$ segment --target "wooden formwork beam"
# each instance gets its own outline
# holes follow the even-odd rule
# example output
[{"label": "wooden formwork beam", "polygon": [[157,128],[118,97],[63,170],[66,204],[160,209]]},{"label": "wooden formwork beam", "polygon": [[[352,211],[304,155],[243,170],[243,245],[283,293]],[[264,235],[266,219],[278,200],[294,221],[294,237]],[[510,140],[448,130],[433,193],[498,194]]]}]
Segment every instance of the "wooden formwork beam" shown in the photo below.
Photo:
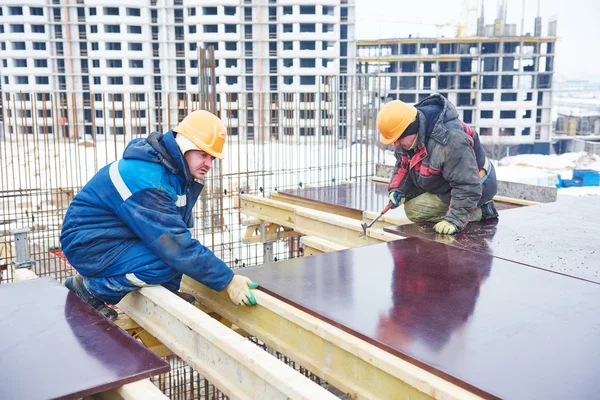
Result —
[{"label": "wooden formwork beam", "polygon": [[357,220],[361,219],[362,215],[361,211],[336,206],[332,204],[322,203],[309,199],[305,199],[276,192],[275,192],[270,195],[272,200],[278,201],[286,203],[332,214],[338,215]]},{"label": "wooden formwork beam", "polygon": [[319,237],[346,247],[356,247],[384,242],[384,241],[399,240],[398,236],[385,233],[382,229],[368,229],[366,235],[360,235],[363,231],[361,224],[363,221],[312,209],[293,205],[270,199],[249,195],[242,195],[242,212],[255,218],[284,226],[304,235]]},{"label": "wooden formwork beam", "polygon": [[246,244],[276,241],[281,239],[300,236],[301,234],[295,231],[291,228],[285,227],[272,223],[266,223],[264,238],[261,233],[260,224],[257,226],[255,225],[247,226],[244,234],[241,241]]},{"label": "wooden formwork beam", "polygon": [[224,293],[219,293],[211,290],[188,277],[184,277],[181,288],[194,295],[203,305],[225,317],[274,349],[298,363],[352,397],[359,399],[475,399],[479,397],[402,359],[397,357],[288,304],[260,291],[254,291],[258,305],[247,309],[234,306]]},{"label": "wooden formwork beam", "polygon": [[110,390],[87,397],[86,399],[101,400],[167,400],[168,398],[165,394],[148,379],[143,380],[124,385],[118,388]]},{"label": "wooden formwork beam", "polygon": [[303,236],[300,240],[304,248],[304,256],[307,256],[319,254],[347,249],[348,247],[317,237],[311,236]]},{"label": "wooden formwork beam", "polygon": [[124,312],[228,396],[238,399],[265,398],[288,398],[295,399],[336,398],[332,394],[308,379],[200,310],[169,292],[164,287],[156,286],[143,288],[127,295],[118,305]]},{"label": "wooden formwork beam", "polygon": [[[294,228],[295,220],[295,211],[297,207],[258,196],[248,195],[241,195],[241,207],[244,213],[245,214],[255,218],[277,224],[285,227]],[[262,218],[268,215],[268,219]]]}]

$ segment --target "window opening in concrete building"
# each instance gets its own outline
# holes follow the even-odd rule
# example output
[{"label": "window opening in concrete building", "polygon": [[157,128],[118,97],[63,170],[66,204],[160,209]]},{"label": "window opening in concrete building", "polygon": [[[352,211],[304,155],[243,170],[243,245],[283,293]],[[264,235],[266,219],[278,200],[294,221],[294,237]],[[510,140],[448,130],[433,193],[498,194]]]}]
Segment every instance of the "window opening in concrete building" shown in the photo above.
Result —
[{"label": "window opening in concrete building", "polygon": [[316,41],[300,41],[300,50],[315,50],[316,48]]},{"label": "window opening in concrete building", "polygon": [[228,16],[232,16],[236,15],[237,9],[237,7],[233,6],[225,6],[224,9],[224,14]]},{"label": "window opening in concrete building", "polygon": [[316,64],[316,60],[314,58],[312,59],[301,58],[300,61],[300,67],[303,68],[315,68]]},{"label": "window opening in concrete building", "polygon": [[324,6],[326,5],[322,6],[322,15],[334,16],[334,7],[332,6]]},{"label": "window opening in concrete building", "polygon": [[423,62],[423,72],[425,73],[429,73],[436,72],[435,63],[433,62]]},{"label": "window opening in concrete building", "polygon": [[107,61],[106,59],[106,64],[107,68],[122,68],[122,60],[114,60],[108,59]]},{"label": "window opening in concrete building", "polygon": [[481,70],[484,72],[493,72],[498,71],[498,58],[496,57],[487,57],[482,59]]},{"label": "window opening in concrete building", "polygon": [[119,8],[117,7],[104,7],[103,11],[104,15],[118,16],[119,14]]},{"label": "window opening in concrete building", "polygon": [[472,123],[472,120],[473,110],[463,110],[463,122],[467,123],[468,124]]},{"label": "window opening in concrete building", "polygon": [[472,77],[470,76],[459,76],[459,83],[458,88],[461,89],[470,89],[471,87],[471,81]]},{"label": "window opening in concrete building", "polygon": [[492,136],[493,134],[493,128],[487,127],[481,127],[479,133],[480,136]]},{"label": "window opening in concrete building", "polygon": [[416,72],[417,64],[416,62],[401,62],[400,65],[400,72],[403,73],[412,73]]},{"label": "window opening in concrete building", "polygon": [[481,96],[481,101],[484,102],[493,102],[494,100],[494,93],[482,93]]},{"label": "window opening in concrete building", "polygon": [[503,57],[502,62],[502,71],[514,72],[518,71],[518,62],[516,58],[514,57]]},{"label": "window opening in concrete building", "polygon": [[9,15],[15,16],[22,15],[23,15],[23,9],[24,8],[15,6],[13,7],[8,7],[9,9]]},{"label": "window opening in concrete building", "polygon": [[522,58],[521,63],[523,72],[535,72],[535,60],[532,58]]},{"label": "window opening in concrete building", "polygon": [[516,117],[516,111],[512,110],[503,110],[501,111],[500,112],[500,119],[515,119]]},{"label": "window opening in concrete building", "polygon": [[517,93],[502,93],[501,96],[501,101],[508,102],[509,102],[517,101]]},{"label": "window opening in concrete building", "polygon": [[455,76],[439,76],[438,81],[438,90],[445,89],[453,89],[454,87],[454,80]]},{"label": "window opening in concrete building", "polygon": [[417,54],[417,44],[402,44],[401,47],[401,53],[404,55],[410,55]]},{"label": "window opening in concrete building", "polygon": [[436,55],[437,53],[437,45],[433,43],[423,43],[425,44],[421,44],[419,53],[424,56],[429,55]]},{"label": "window opening in concrete building", "polygon": [[498,85],[498,76],[496,75],[491,75],[487,76],[483,76],[482,78],[481,89],[497,89]]},{"label": "window opening in concrete building", "polygon": [[505,128],[501,127],[499,130],[499,135],[502,136],[515,136],[515,128]]},{"label": "window opening in concrete building", "polygon": [[457,98],[457,106],[468,106],[470,105],[471,99],[470,93],[458,93]]},{"label": "window opening in concrete building", "polygon": [[458,52],[458,44],[456,43],[441,43],[440,46],[440,54],[457,54]]},{"label": "window opening in concrete building", "polygon": [[531,130],[530,127],[525,127],[527,128],[523,128],[521,134],[523,136],[529,136],[531,134]]},{"label": "window opening in concrete building", "polygon": [[141,16],[141,10],[138,8],[126,8],[126,15],[129,16]]},{"label": "window opening in concrete building", "polygon": [[481,52],[483,54],[497,54],[499,51],[499,43],[495,42],[491,42],[487,43],[482,43]]},{"label": "window opening in concrete building", "polygon": [[300,32],[304,33],[309,32],[316,32],[316,24],[312,23],[301,23],[300,26]]},{"label": "window opening in concrete building", "polygon": [[517,89],[514,84],[516,81],[514,76],[512,75],[504,75],[502,76],[501,77],[501,88],[504,89]]},{"label": "window opening in concrete building", "polygon": [[457,68],[457,63],[455,62],[440,62],[439,65],[439,71],[440,73],[451,72],[456,72]]},{"label": "window opening in concrete building", "polygon": [[505,42],[503,48],[503,52],[506,54],[518,54],[520,49],[520,42]]},{"label": "window opening in concrete building", "polygon": [[300,9],[300,14],[303,15],[312,15],[316,14],[316,6],[301,5],[299,9]]},{"label": "window opening in concrete building", "polygon": [[480,118],[483,119],[492,119],[493,117],[493,110],[483,110],[481,111],[480,112]]},{"label": "window opening in concrete building", "polygon": [[549,89],[551,86],[551,75],[549,74],[539,74],[537,78],[537,88],[540,89]]}]

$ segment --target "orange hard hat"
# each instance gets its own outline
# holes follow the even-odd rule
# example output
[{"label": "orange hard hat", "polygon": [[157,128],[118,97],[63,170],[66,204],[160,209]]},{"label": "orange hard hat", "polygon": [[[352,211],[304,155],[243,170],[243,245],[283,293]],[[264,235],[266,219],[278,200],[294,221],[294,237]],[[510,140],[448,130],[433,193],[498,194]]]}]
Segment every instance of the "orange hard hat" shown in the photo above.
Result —
[{"label": "orange hard hat", "polygon": [[197,148],[217,158],[222,159],[224,158],[223,148],[225,143],[226,135],[226,129],[221,119],[209,112],[204,110],[196,110],[185,117],[173,131],[189,139]]},{"label": "orange hard hat", "polygon": [[376,121],[377,127],[380,133],[380,141],[385,145],[393,143],[400,138],[406,129],[414,120],[417,115],[417,109],[412,105],[407,104],[399,100],[394,100],[384,105],[379,112]]}]

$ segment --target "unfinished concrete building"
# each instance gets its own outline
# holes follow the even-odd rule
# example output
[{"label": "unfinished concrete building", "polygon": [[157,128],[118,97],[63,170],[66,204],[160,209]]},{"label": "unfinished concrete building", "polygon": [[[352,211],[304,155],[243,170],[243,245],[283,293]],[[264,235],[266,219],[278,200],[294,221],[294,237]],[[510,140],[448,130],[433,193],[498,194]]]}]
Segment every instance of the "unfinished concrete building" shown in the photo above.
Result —
[{"label": "unfinished concrete building", "polygon": [[485,26],[482,16],[478,21],[477,35],[468,37],[438,38],[403,38],[368,41],[358,41],[357,67],[361,73],[374,74],[377,86],[381,88],[378,94],[383,101],[397,99],[412,103],[417,102],[433,93],[441,93],[457,106],[461,119],[478,130],[484,143],[488,145],[507,145],[515,147],[521,152],[550,153],[552,84],[556,37],[556,20],[549,23],[547,36],[542,36],[542,18],[536,18],[534,34],[516,35],[516,25],[505,24],[500,15],[493,25]]}]

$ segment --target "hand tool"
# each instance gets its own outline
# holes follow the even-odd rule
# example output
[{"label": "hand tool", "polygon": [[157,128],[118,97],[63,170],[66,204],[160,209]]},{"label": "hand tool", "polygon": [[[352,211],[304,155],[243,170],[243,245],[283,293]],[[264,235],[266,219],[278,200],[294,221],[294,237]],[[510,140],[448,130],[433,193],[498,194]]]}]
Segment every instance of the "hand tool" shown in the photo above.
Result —
[{"label": "hand tool", "polygon": [[367,229],[374,225],[380,218],[392,208],[393,204],[393,203],[390,202],[381,212],[378,216],[371,221],[367,226],[367,224],[363,222],[361,225],[364,231],[359,233],[359,237],[366,236],[366,233]]}]

